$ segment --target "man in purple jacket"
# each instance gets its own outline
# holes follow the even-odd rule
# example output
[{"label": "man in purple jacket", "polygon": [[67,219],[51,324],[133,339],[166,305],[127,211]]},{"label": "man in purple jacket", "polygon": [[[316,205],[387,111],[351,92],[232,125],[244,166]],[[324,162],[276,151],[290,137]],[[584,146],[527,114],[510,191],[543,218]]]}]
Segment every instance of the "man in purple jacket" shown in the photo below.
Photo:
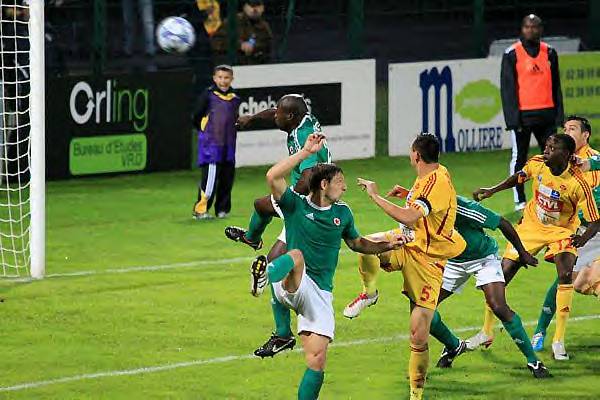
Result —
[{"label": "man in purple jacket", "polygon": [[193,217],[198,220],[214,218],[207,212],[215,201],[215,213],[218,218],[225,218],[231,210],[231,194],[235,171],[235,157],[237,130],[235,124],[238,116],[239,98],[234,92],[231,86],[233,79],[233,70],[231,66],[225,65],[220,65],[214,68],[213,78],[214,84],[207,88],[198,98],[193,116],[193,122],[198,131],[198,165],[202,171],[202,178],[199,183],[197,200],[193,208]]}]

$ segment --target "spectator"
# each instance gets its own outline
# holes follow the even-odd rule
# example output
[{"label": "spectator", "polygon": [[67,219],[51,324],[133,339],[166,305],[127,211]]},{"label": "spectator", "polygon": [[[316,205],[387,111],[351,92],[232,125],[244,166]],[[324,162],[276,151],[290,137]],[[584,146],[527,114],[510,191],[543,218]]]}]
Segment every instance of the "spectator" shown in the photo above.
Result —
[{"label": "spectator", "polygon": [[[265,8],[262,0],[246,0],[243,4],[243,12],[237,15],[237,25],[238,29],[237,62],[241,65],[246,65],[263,64],[271,61],[272,33],[269,24],[263,17]],[[212,38],[212,46],[217,63],[226,60],[227,56],[228,35],[227,30],[228,24],[226,19]]]},{"label": "spectator", "polygon": [[[154,40],[154,32],[155,28],[154,19],[153,0],[137,0],[138,6],[138,11],[140,15],[143,26],[144,33],[145,55],[150,58],[153,58],[156,52]],[[124,29],[124,45],[123,50],[126,56],[130,57],[133,53],[133,41],[135,29],[134,16],[134,0],[122,0],[123,23]],[[148,65],[149,70],[155,70],[153,62]]]}]

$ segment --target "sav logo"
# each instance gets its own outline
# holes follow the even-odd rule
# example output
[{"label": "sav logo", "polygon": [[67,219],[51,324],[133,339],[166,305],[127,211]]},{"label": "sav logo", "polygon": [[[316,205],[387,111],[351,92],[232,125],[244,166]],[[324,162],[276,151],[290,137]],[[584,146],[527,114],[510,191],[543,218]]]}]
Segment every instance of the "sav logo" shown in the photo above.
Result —
[{"label": "sav logo", "polygon": [[91,85],[85,81],[79,81],[72,88],[69,101],[70,114],[74,122],[80,125],[90,122],[93,115],[95,124],[106,123],[121,123],[130,121],[136,132],[144,131],[148,125],[149,94],[147,89],[139,89],[117,88],[117,81],[108,79],[103,90],[93,90]]}]

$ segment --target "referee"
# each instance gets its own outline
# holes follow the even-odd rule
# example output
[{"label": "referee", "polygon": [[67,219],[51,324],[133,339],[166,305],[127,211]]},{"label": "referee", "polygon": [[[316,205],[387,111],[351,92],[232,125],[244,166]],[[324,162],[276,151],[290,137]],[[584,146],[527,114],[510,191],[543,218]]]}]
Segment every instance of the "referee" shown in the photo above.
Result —
[{"label": "referee", "polygon": [[[530,14],[522,19],[520,40],[507,48],[503,56],[501,68],[501,94],[503,110],[507,129],[511,131],[512,139],[512,156],[510,164],[510,175],[522,169],[528,158],[528,151],[532,132],[535,137],[542,153],[548,136],[556,132],[556,127],[562,126],[564,115],[560,82],[557,51],[540,39],[543,29],[542,20],[534,14]],[[515,210],[522,210],[525,206],[526,200],[523,183],[514,188]]]}]

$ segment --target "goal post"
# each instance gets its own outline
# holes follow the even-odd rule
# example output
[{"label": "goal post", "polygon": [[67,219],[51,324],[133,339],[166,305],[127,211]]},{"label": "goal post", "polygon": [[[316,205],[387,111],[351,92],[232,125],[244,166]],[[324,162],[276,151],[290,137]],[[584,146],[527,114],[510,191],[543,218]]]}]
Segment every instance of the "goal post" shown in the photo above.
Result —
[{"label": "goal post", "polygon": [[30,274],[32,278],[43,278],[45,271],[45,78],[44,42],[45,44],[44,0],[29,0],[30,76],[30,149],[29,155],[30,173]]},{"label": "goal post", "polygon": [[45,121],[44,0],[0,0],[0,192],[0,277],[30,277],[36,279],[43,278],[45,271]]}]

